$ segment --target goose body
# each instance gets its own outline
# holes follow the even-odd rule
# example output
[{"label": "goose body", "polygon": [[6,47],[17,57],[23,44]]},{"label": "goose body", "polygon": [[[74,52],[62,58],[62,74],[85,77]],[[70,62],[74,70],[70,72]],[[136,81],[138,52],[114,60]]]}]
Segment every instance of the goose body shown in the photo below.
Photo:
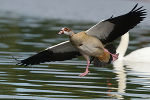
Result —
[{"label": "goose body", "polygon": [[87,66],[85,72],[79,76],[85,76],[89,72],[88,68],[90,63],[90,57],[92,56],[91,62],[94,59],[98,59],[98,61],[107,62],[112,58],[113,62],[114,61],[118,58],[118,54],[117,54],[114,52],[107,50],[105,46],[109,44],[119,37],[126,33],[127,32],[138,24],[144,19],[146,14],[145,9],[142,9],[143,7],[144,6],[137,8],[138,4],[136,4],[131,11],[123,15],[116,17],[112,17],[106,20],[100,22],[95,25],[89,29],[88,30],[77,33],[74,33],[71,29],[67,28],[62,28],[59,34],[64,34],[69,36],[70,40],[68,41],[63,42],[59,44],[49,47],[46,49],[26,59],[22,60],[17,64],[20,65],[26,65],[24,66],[31,65],[39,64],[41,63],[53,61],[60,61],[72,59],[82,55],[87,61]]},{"label": "goose body", "polygon": [[57,34],[64,34],[69,35],[71,44],[76,48],[78,49],[78,50],[87,61],[87,66],[85,72],[80,75],[80,76],[84,76],[88,74],[89,72],[88,68],[90,63],[90,56],[98,58],[99,60],[105,62],[109,62],[110,56],[111,54],[113,58],[113,62],[114,61],[118,58],[118,55],[117,54],[113,54],[111,53],[106,49],[104,47],[100,40],[96,37],[89,35],[85,32],[83,31],[75,34],[75,33],[68,28],[62,28],[60,32]]},{"label": "goose body", "polygon": [[[79,50],[81,54],[95,57],[99,57],[98,58],[102,55],[104,55],[104,53],[107,55],[101,57],[104,57],[100,59],[103,60],[101,61],[107,62],[109,61],[110,55],[105,53],[108,53],[104,51],[104,47],[100,40],[97,38],[87,34],[83,31],[84,32],[80,32],[76,34],[75,34],[72,36],[70,38],[71,43]],[[102,59],[105,58],[107,59]]]}]

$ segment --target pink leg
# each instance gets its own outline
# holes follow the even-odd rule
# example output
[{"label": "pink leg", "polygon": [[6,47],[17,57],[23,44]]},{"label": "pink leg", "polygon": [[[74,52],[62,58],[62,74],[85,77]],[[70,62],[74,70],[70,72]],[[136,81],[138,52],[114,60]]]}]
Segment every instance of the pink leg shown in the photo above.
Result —
[{"label": "pink leg", "polygon": [[104,49],[105,52],[108,52],[111,56],[112,54],[113,61],[117,60],[118,58],[119,53],[115,54],[110,53],[107,49]]},{"label": "pink leg", "polygon": [[82,77],[88,74],[89,72],[88,68],[90,64],[90,62],[91,61],[87,60],[87,66],[85,72],[79,75],[81,77]]}]

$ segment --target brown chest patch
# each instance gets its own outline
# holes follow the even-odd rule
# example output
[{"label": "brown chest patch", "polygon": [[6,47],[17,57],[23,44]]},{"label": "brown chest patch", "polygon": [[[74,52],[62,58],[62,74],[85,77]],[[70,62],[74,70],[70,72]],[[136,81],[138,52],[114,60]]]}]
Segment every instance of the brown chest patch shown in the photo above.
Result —
[{"label": "brown chest patch", "polygon": [[110,56],[111,55],[107,52],[105,52],[101,54],[98,58],[99,60],[105,62],[109,62]]}]

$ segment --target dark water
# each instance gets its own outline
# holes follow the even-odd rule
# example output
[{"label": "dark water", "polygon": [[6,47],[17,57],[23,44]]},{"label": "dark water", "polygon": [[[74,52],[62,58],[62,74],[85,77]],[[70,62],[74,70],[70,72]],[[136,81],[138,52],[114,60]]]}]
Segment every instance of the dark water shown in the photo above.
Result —
[{"label": "dark water", "polygon": [[[83,72],[84,72],[86,64],[85,59],[81,58],[60,62],[52,62],[38,65],[30,66],[20,66],[16,65],[16,61],[11,57],[14,56],[19,59],[23,59],[28,57],[48,47],[68,39],[66,36],[61,36],[57,35],[58,31],[63,27],[68,27],[72,29],[76,32],[88,29],[90,27],[95,24],[89,21],[90,17],[86,18],[89,20],[88,22],[84,21],[65,20],[55,19],[36,18],[32,17],[13,15],[9,12],[6,13],[1,13],[0,16],[0,99],[28,99],[51,100],[61,100],[84,99],[88,100],[111,99],[150,99],[150,65],[143,67],[145,65],[141,65],[141,70],[136,70],[137,65],[133,68],[129,68],[128,66],[117,67],[110,65],[103,67],[96,67],[92,65],[90,67],[90,73],[85,77],[79,77],[78,75]],[[140,48],[150,46],[150,34],[149,23],[144,23],[136,27],[130,32],[130,44],[127,53]],[[5,3],[1,1],[1,4],[6,4],[0,7],[0,12],[2,8],[14,8],[13,11],[22,11],[22,9],[15,9],[15,2],[12,2],[12,6],[10,6]],[[26,5],[25,1],[21,3]],[[36,11],[33,11],[36,17]],[[43,14],[43,11],[37,10]],[[83,15],[81,14],[82,17],[79,20],[82,20]],[[23,6],[19,4],[19,8]],[[73,19],[77,19],[74,16]],[[96,15],[93,17],[97,18]],[[26,7],[31,7],[30,5]],[[116,44],[120,41],[117,41],[116,43]],[[58,0],[55,3],[57,4]]]},{"label": "dark water", "polygon": [[[133,98],[146,99],[150,99],[150,73],[145,75],[144,76],[144,72],[137,72],[131,69],[124,66],[123,68],[117,69],[110,65],[103,67],[94,67],[92,64],[90,68],[91,73],[85,77],[79,77],[78,75],[83,72],[86,65],[86,62],[80,58],[62,62],[56,62],[43,64],[39,65],[35,65],[30,67],[19,66],[15,65],[16,61],[11,57],[14,56],[20,59],[23,59],[32,55],[39,51],[44,49],[49,46],[51,46],[62,41],[67,40],[67,37],[57,35],[58,30],[63,26],[67,26],[76,31],[76,32],[82,30],[89,28],[94,23],[83,23],[70,21],[54,20],[49,20],[20,17],[16,18],[1,17],[0,20],[0,88],[0,98],[15,99],[48,99],[52,99],[56,100],[60,98],[65,100],[68,99],[100,99],[128,99]],[[127,52],[129,52],[136,49],[141,47],[150,46],[150,34],[147,28],[149,26],[139,26],[131,31],[131,42]],[[139,32],[141,29],[143,33]],[[147,40],[145,43],[145,38]]]}]

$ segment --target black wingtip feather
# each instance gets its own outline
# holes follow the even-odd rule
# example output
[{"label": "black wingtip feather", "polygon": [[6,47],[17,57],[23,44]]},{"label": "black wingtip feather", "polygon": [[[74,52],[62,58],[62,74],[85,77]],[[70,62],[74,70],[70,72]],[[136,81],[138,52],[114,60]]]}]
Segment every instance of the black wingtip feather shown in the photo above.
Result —
[{"label": "black wingtip feather", "polygon": [[128,13],[127,14],[127,15],[131,15],[137,19],[136,22],[137,20],[137,24],[141,22],[139,21],[142,21],[145,17],[145,15],[147,15],[146,9],[141,9],[144,7],[142,6],[138,8],[137,9],[138,4],[139,3],[137,3],[132,10]]},{"label": "black wingtip feather", "polygon": [[110,19],[113,18],[113,14],[110,18]]},{"label": "black wingtip feather", "polygon": [[18,63],[15,65],[21,65],[22,64],[20,59],[19,61],[16,57],[12,56],[12,58]]},{"label": "black wingtip feather", "polygon": [[81,55],[80,54],[80,53],[76,51],[69,52],[65,53],[54,53],[53,51],[49,50],[45,50],[43,51],[42,51],[26,59],[20,61],[17,65],[23,66],[34,65],[46,62],[56,61],[60,61],[67,60],[74,58]]},{"label": "black wingtip feather", "polygon": [[104,42],[102,43],[107,43],[111,42],[122,35],[129,31],[129,30],[133,28],[142,21],[143,21],[143,20],[147,14],[146,9],[143,9],[143,6],[139,7],[138,6],[138,2],[133,8],[131,11],[126,14],[116,17],[108,19],[105,21],[109,21],[109,22],[114,24],[115,25],[112,31],[108,37],[104,40],[103,40]]},{"label": "black wingtip feather", "polygon": [[135,9],[138,5],[138,3],[137,3],[130,12],[134,11]]}]

